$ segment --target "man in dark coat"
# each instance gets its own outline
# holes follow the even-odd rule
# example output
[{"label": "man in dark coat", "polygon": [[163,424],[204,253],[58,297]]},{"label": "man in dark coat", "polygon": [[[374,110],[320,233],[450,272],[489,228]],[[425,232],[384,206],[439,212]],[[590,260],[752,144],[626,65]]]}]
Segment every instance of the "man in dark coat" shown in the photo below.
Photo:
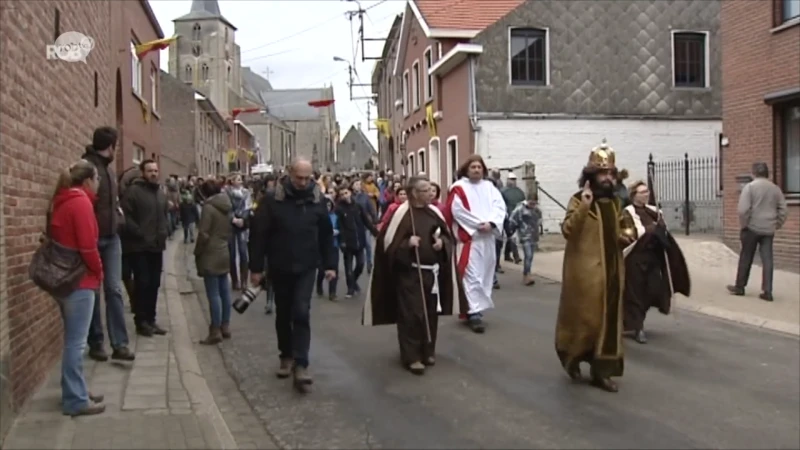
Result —
[{"label": "man in dark coat", "polygon": [[[112,350],[111,358],[115,360],[130,361],[135,359],[134,353],[130,351],[124,313],[124,305],[122,294],[121,242],[118,233],[118,226],[121,214],[118,197],[117,179],[112,166],[118,135],[116,129],[109,127],[99,127],[94,132],[91,145],[86,146],[86,151],[82,158],[96,165],[100,182],[94,207],[99,231],[98,250],[102,260],[104,273],[103,282],[106,322]],[[99,292],[95,297],[95,305],[88,336],[89,356],[96,361],[105,361],[109,358],[104,349],[103,320],[102,322]]]},{"label": "man in dark coat", "polygon": [[378,236],[375,249],[375,264],[369,289],[362,315],[362,324],[366,326],[397,324],[397,328],[402,364],[413,373],[419,375],[424,374],[426,366],[435,365],[435,348],[438,326],[438,315],[458,315],[469,310],[457,273],[454,254],[455,241],[439,209],[431,205],[432,195],[430,183],[423,178],[412,178],[409,189],[409,200],[400,206]]},{"label": "man in dark coat", "polygon": [[622,216],[624,230],[636,240],[623,250],[625,261],[625,287],[623,301],[623,317],[624,331],[630,334],[640,345],[647,342],[643,325],[647,312],[651,307],[655,307],[663,314],[669,314],[674,293],[681,293],[688,297],[690,293],[690,279],[686,262],[679,246],[667,229],[661,211],[654,206],[646,204],[651,194],[646,182],[638,181],[630,185],[631,204],[623,209]]},{"label": "man in dark coat", "polygon": [[168,207],[166,195],[159,185],[159,171],[157,163],[152,160],[145,160],[140,165],[142,177],[134,180],[125,193],[122,204],[122,208],[125,215],[125,232],[123,238],[123,251],[127,254],[132,268],[135,300],[134,305],[134,319],[138,335],[146,337],[167,334],[156,322],[156,310],[163,263],[163,255],[168,234]]},{"label": "man in dark coat", "polygon": [[313,179],[312,164],[303,158],[292,163],[287,177],[276,185],[275,189],[259,201],[252,222],[250,241],[251,257],[249,263],[251,285],[259,285],[262,281],[266,257],[269,279],[275,291],[277,337],[280,354],[280,364],[277,374],[279,378],[287,378],[293,374],[295,388],[306,393],[313,381],[308,372],[310,340],[310,303],[318,268],[323,267],[327,279],[335,277],[335,263],[332,226],[328,214],[324,194]]}]

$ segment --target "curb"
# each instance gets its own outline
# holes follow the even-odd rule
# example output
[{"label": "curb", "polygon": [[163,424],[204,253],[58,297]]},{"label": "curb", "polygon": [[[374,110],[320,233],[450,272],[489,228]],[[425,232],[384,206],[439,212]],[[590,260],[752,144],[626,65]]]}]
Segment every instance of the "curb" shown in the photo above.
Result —
[{"label": "curb", "polygon": [[218,447],[222,449],[237,449],[238,447],[234,438],[218,407],[202,373],[194,349],[184,308],[180,298],[175,269],[177,254],[176,248],[178,244],[173,241],[168,244],[165,257],[165,289],[170,317],[171,331],[175,355],[180,373],[181,380],[189,395],[192,405],[198,416],[207,419],[211,426],[209,431],[216,438]]},{"label": "curb", "polygon": [[[764,318],[759,316],[731,311],[722,308],[711,306],[702,306],[687,304],[682,301],[678,301],[673,303],[676,309],[687,311],[731,322],[751,326],[756,328],[768,330],[796,337],[800,337],[800,324],[791,323]],[[561,284],[561,280],[552,276],[545,276],[533,269],[533,273],[538,277]],[[521,266],[512,265],[504,265],[504,268],[508,268],[521,273]]]}]

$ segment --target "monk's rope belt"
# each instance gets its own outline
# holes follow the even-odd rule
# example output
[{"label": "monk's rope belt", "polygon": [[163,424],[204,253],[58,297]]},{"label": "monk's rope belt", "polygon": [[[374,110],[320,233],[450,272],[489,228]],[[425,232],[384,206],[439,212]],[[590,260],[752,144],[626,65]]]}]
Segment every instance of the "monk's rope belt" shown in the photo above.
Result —
[{"label": "monk's rope belt", "polygon": [[437,313],[441,313],[442,311],[440,299],[439,288],[439,271],[440,267],[438,263],[431,265],[419,265],[415,263],[412,263],[412,267],[417,268],[423,270],[432,271],[434,278],[434,283],[432,289],[430,293],[435,295],[437,299]]}]

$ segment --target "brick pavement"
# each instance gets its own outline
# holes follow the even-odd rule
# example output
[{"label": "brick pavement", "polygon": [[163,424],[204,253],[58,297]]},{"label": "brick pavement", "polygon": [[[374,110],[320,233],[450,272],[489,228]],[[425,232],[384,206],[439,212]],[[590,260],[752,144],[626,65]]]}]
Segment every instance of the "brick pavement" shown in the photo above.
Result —
[{"label": "brick pavement", "polygon": [[[692,295],[689,299],[679,294],[675,300],[676,308],[691,311],[719,318],[794,335],[800,335],[800,274],[782,270],[774,270],[774,302],[770,303],[758,299],[761,276],[760,266],[753,265],[747,295],[742,297],[732,296],[727,293],[726,286],[734,281],[738,259],[738,255],[713,237],[701,236],[675,236],[686,258],[692,280]],[[537,253],[534,258],[533,271],[535,275],[554,280],[560,281],[563,261],[563,251]],[[505,263],[504,267],[521,271],[521,265]]]},{"label": "brick pavement", "polygon": [[165,273],[158,313],[159,321],[171,331],[165,337],[139,338],[133,333],[132,318],[129,313],[127,319],[132,348],[138,355],[133,363],[95,362],[87,358],[84,366],[90,391],[105,395],[106,412],[100,415],[73,419],[62,415],[60,408],[60,364],[52,369],[46,383],[29,402],[8,433],[3,448],[8,449],[37,448],[81,449],[88,448],[122,449],[145,448],[161,449],[240,448],[276,448],[227,372],[218,347],[200,346],[197,342],[206,331],[207,321],[194,294],[186,291],[187,282],[177,275],[174,262],[181,245],[171,241],[165,256]]}]

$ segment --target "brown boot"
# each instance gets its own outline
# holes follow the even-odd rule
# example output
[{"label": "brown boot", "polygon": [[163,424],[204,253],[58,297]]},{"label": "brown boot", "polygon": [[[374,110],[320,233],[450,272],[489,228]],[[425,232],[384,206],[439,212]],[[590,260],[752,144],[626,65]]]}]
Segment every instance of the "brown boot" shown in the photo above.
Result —
[{"label": "brown boot", "polygon": [[305,385],[309,385],[313,384],[313,380],[306,367],[296,366],[295,367],[293,372],[295,384]]},{"label": "brown boot", "polygon": [[530,274],[528,275],[526,275],[523,280],[524,285],[529,286],[534,285],[535,283],[535,281],[532,275]]},{"label": "brown boot", "polygon": [[209,326],[209,334],[205,339],[200,341],[201,344],[206,345],[215,345],[221,342],[222,338],[220,328],[213,326]]},{"label": "brown boot", "polygon": [[292,359],[288,358],[282,358],[280,364],[279,368],[276,372],[277,377],[283,379],[288,378],[292,374],[292,370],[294,365]]},{"label": "brown boot", "polygon": [[222,323],[220,329],[221,335],[223,339],[230,339],[231,337],[229,323]]}]

